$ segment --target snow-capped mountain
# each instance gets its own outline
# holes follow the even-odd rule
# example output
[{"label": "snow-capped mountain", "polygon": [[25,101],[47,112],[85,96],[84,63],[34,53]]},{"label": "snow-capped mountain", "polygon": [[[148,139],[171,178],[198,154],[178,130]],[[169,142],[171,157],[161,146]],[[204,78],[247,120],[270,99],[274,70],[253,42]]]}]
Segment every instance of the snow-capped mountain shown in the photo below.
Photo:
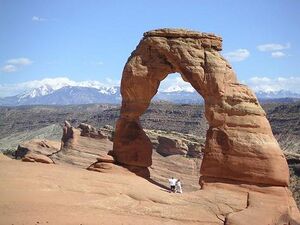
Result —
[{"label": "snow-capped mountain", "polygon": [[19,95],[18,94],[19,99],[34,98],[41,96],[47,95],[52,93],[55,89],[51,86],[46,84],[43,84],[43,85],[39,87],[29,91],[26,91],[26,92]]},{"label": "snow-capped mountain", "polygon": [[[0,106],[36,105],[58,105],[81,104],[103,103],[116,104],[120,104],[121,102],[120,87],[116,86],[105,86],[98,82],[81,82],[80,84],[76,83],[76,87],[69,82],[61,82],[59,85],[43,84],[39,87],[18,95],[10,97],[0,98]],[[161,88],[155,96],[153,100],[161,100],[181,104],[196,104],[203,103],[203,99],[194,89],[177,86],[171,86],[161,90]],[[256,93],[258,99],[262,102],[278,101],[283,102],[288,102],[293,101],[296,99],[300,99],[300,94],[288,91],[281,90],[276,92],[264,92],[260,91]]]},{"label": "snow-capped mountain", "polygon": [[170,102],[178,104],[198,104],[203,103],[203,99],[202,96],[195,91],[189,91],[177,89],[174,90],[176,91],[169,91],[171,90],[165,91],[160,91],[154,96],[154,100],[161,100]]},{"label": "snow-capped mountain", "polygon": [[182,92],[187,92],[191,93],[195,92],[195,90],[191,85],[183,86],[177,85],[174,85],[170,86],[166,88],[159,92],[163,93],[167,93]]},{"label": "snow-capped mountain", "polygon": [[6,106],[29,105],[60,105],[81,104],[104,103],[108,103],[115,104],[120,103],[121,99],[119,87],[103,87],[99,88],[79,86],[65,86],[55,90],[54,88],[48,85],[44,85],[36,89],[31,90],[19,95],[4,98],[0,98],[0,105]]}]

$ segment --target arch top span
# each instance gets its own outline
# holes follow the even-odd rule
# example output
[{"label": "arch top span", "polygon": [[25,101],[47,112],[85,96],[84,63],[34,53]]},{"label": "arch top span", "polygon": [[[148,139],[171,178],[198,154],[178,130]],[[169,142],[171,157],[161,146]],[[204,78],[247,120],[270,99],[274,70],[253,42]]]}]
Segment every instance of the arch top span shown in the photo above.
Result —
[{"label": "arch top span", "polygon": [[182,38],[201,39],[202,41],[201,46],[204,47],[210,47],[216,50],[221,51],[222,49],[222,38],[212,33],[207,33],[189,30],[183,29],[176,29],[165,28],[161,29],[158,29],[149,31],[144,33],[143,36],[145,38],[149,37],[153,37],[174,38]]},{"label": "arch top span", "polygon": [[222,38],[212,34],[180,29],[159,29],[144,33],[144,36],[129,58],[123,70],[121,85],[122,104],[120,117],[117,122],[113,150],[116,160],[121,164],[135,171],[140,171],[143,176],[149,175],[147,168],[151,165],[152,147],[151,142],[143,130],[139,120],[140,115],[144,113],[148,107],[152,98],[157,92],[160,82],[165,79],[168,74],[176,72],[180,73],[185,81],[189,82],[204,99],[205,103],[205,115],[209,124],[209,128],[207,132],[205,151],[201,169],[202,181],[216,179],[224,179],[242,182],[287,186],[289,177],[288,168],[282,152],[272,133],[271,128],[263,110],[252,91],[246,86],[238,83],[236,76],[230,64],[219,54],[222,49]]}]

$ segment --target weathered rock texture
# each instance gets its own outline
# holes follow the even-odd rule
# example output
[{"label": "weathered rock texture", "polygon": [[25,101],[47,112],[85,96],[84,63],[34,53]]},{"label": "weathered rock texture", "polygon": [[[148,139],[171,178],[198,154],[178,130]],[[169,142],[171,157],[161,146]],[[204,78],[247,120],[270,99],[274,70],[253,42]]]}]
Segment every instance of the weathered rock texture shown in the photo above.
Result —
[{"label": "weathered rock texture", "polygon": [[100,172],[111,172],[114,168],[118,168],[119,167],[114,164],[115,162],[115,161],[113,157],[109,155],[104,155],[104,154],[97,157],[97,162],[94,163],[87,168],[89,170]]},{"label": "weathered rock texture", "polygon": [[48,156],[56,152],[57,152],[60,147],[60,143],[59,142],[45,139],[31,139],[33,140],[26,141],[19,144],[16,152],[15,155],[17,158],[20,157],[24,156],[24,153],[25,155],[27,151],[31,151]]},{"label": "weathered rock texture", "polygon": [[27,162],[37,162],[49,164],[53,164],[55,162],[52,159],[45,155],[39,154],[32,152],[30,152],[26,154],[22,159],[22,161]]},{"label": "weathered rock texture", "polygon": [[177,154],[182,155],[186,155],[188,150],[188,146],[181,140],[171,138],[162,136],[159,136],[158,139],[159,144],[157,148],[157,152],[164,156],[167,156]]},{"label": "weathered rock texture", "polygon": [[59,151],[59,143],[55,141],[45,140],[35,139],[33,139],[19,144],[17,149],[15,153],[15,157],[20,159],[21,157],[22,161],[31,162],[38,162],[50,164],[55,162],[49,157]]},{"label": "weathered rock texture", "polygon": [[160,82],[165,79],[168,74],[176,72],[180,73],[185,81],[189,82],[205,100],[205,114],[209,124],[206,141],[205,152],[201,170],[201,183],[208,179],[221,179],[238,181],[246,183],[281,186],[287,186],[289,181],[288,167],[283,154],[277,142],[273,136],[271,128],[263,110],[252,91],[246,86],[238,83],[236,76],[231,66],[219,53],[222,49],[222,39],[216,35],[178,29],[161,29],[145,33],[143,38],[128,60],[124,68],[121,85],[122,103],[121,114],[116,126],[116,131],[114,139],[114,154],[116,161],[127,166],[146,167],[151,166],[152,145],[142,128],[139,119],[148,107],[151,100],[157,92]]},{"label": "weathered rock texture", "polygon": [[94,127],[88,124],[84,123],[80,123],[78,127],[80,130],[81,128],[81,136],[91,137],[94,138],[103,139],[107,139],[108,137],[104,134],[103,134],[101,130],[98,130]]},{"label": "weathered rock texture", "polygon": [[63,130],[63,134],[61,142],[61,147],[59,151],[51,156],[51,157],[56,163],[71,164],[85,169],[97,160],[101,155],[105,155],[108,151],[112,149],[112,142],[102,132],[87,124],[80,124],[78,128],[74,128],[70,123],[66,121]]}]

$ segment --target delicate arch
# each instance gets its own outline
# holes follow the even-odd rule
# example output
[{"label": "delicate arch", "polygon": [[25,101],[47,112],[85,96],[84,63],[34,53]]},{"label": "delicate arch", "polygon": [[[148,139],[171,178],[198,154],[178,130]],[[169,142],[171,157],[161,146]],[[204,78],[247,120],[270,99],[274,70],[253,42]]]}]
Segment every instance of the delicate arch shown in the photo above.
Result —
[{"label": "delicate arch", "polygon": [[222,47],[222,39],[216,35],[178,29],[162,29],[147,32],[129,58],[124,68],[121,85],[122,102],[121,113],[116,125],[113,153],[119,163],[144,176],[149,176],[147,168],[152,164],[152,145],[141,126],[139,118],[147,109],[152,98],[157,92],[160,83],[168,74],[176,72],[180,73],[185,81],[189,82],[204,99],[205,103],[205,113],[209,126],[207,133],[204,157],[201,168],[201,182],[224,179],[242,182],[287,186],[289,177],[288,167],[281,150],[272,133],[270,125],[265,116],[265,112],[261,107],[252,91],[246,86],[238,83],[234,72],[229,64],[220,54]]}]

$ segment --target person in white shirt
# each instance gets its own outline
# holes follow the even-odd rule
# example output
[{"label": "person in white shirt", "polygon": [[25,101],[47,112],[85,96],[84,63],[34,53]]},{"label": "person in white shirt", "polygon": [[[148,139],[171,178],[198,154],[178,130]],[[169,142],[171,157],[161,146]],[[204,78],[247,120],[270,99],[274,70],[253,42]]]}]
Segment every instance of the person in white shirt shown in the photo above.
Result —
[{"label": "person in white shirt", "polygon": [[173,176],[171,179],[168,179],[169,181],[171,192],[175,192],[175,188],[177,180],[177,178],[176,180]]},{"label": "person in white shirt", "polygon": [[175,184],[176,188],[175,186],[175,192],[183,194],[182,193],[182,188],[180,179],[179,178]]}]

